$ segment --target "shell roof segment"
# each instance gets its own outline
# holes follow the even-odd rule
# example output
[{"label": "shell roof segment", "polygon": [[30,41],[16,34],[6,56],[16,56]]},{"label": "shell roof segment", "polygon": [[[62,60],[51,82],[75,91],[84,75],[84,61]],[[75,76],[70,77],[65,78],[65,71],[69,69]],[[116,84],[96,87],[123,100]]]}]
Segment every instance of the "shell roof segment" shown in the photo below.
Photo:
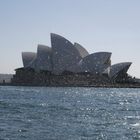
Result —
[{"label": "shell roof segment", "polygon": [[36,70],[44,70],[51,71],[52,69],[52,62],[51,57],[52,53],[51,48],[45,45],[43,45],[39,44],[37,50],[37,55],[35,59],[31,62],[30,67],[35,69]]},{"label": "shell roof segment", "polygon": [[80,44],[75,42],[74,45],[74,46],[79,52],[82,58],[83,58],[89,55],[88,51],[81,45]]},{"label": "shell roof segment", "polygon": [[127,72],[129,68],[132,63],[133,62],[121,62],[123,63],[118,63],[111,66],[110,71],[110,76],[111,78],[115,77],[121,72],[123,71],[121,70],[125,70],[123,72],[127,73]]},{"label": "shell roof segment", "polygon": [[100,74],[107,68],[111,65],[111,60],[110,62],[111,54],[113,53],[107,52],[96,52],[98,53],[94,53],[87,56],[82,59],[79,63],[80,67],[82,67],[82,70],[85,71],[97,74]]},{"label": "shell roof segment", "polygon": [[36,53],[32,52],[22,52],[22,57],[23,65],[24,67],[28,67],[31,62],[35,59],[36,55]]},{"label": "shell roof segment", "polygon": [[82,58],[79,52],[71,42],[65,38],[59,35],[51,33],[51,37],[52,51],[52,57],[53,67],[53,71],[55,74],[59,74],[63,72],[64,71],[70,71],[73,66],[77,65],[77,64]]}]

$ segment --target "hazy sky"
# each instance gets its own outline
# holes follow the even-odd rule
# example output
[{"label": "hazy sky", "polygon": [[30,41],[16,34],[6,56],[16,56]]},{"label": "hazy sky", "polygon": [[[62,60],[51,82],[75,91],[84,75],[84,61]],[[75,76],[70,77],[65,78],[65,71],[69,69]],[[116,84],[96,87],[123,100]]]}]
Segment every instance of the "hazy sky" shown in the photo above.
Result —
[{"label": "hazy sky", "polygon": [[69,39],[72,43],[77,42],[84,46],[90,53],[100,51],[107,51],[112,52],[112,64],[120,62],[128,61],[133,62],[129,71],[130,74],[134,76],[140,77],[140,0],[0,0],[0,73],[14,73],[14,69],[22,66],[21,51],[32,51],[36,52],[37,44],[43,44],[51,46],[50,39],[50,34],[51,32],[59,34]]}]

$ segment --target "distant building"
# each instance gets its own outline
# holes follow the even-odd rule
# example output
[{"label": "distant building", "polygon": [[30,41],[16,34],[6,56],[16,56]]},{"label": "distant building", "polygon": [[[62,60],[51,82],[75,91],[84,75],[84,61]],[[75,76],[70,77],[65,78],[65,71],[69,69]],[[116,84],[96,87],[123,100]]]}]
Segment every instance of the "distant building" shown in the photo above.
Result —
[{"label": "distant building", "polygon": [[0,74],[0,84],[3,83],[3,84],[6,83],[11,83],[11,78],[13,78],[13,75],[11,74]]}]

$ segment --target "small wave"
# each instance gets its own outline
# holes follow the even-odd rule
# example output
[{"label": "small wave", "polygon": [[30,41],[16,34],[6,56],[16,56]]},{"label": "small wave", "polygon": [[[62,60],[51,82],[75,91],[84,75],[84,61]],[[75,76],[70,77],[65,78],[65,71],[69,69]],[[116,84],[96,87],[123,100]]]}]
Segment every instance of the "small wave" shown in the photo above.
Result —
[{"label": "small wave", "polygon": [[40,91],[41,90],[30,88],[32,89],[28,88],[29,89],[23,88],[18,88],[14,90],[17,90],[15,91],[24,92],[32,92],[39,93]]},{"label": "small wave", "polygon": [[4,101],[0,101],[0,107],[4,107],[5,108],[11,106],[10,104]]},{"label": "small wave", "polygon": [[133,127],[140,127],[140,123],[136,123],[134,124],[129,124]]},{"label": "small wave", "polygon": [[39,105],[43,107],[47,106],[47,103],[43,103],[39,104]]},{"label": "small wave", "polygon": [[47,107],[51,110],[62,110],[62,111],[66,110],[70,110],[71,109],[63,106],[61,106],[52,105]]},{"label": "small wave", "polygon": [[32,92],[39,93],[40,91],[40,89],[33,87],[35,88],[29,87],[31,88],[27,87],[29,88],[25,87],[14,87],[10,86],[12,87],[8,86],[4,86],[6,87],[0,87],[1,89],[1,91],[11,91],[9,92],[13,91],[24,92]]},{"label": "small wave", "polygon": [[[5,130],[1,128],[0,127],[0,132],[3,132]],[[0,140],[1,140],[1,139],[0,138]]]},{"label": "small wave", "polygon": [[140,119],[140,116],[125,116],[125,118],[132,119]]}]

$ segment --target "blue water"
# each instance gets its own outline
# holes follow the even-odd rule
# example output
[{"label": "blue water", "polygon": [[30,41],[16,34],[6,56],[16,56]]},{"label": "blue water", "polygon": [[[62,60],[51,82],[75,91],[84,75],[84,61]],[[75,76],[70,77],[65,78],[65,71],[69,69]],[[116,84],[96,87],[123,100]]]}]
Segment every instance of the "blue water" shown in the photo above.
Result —
[{"label": "blue water", "polygon": [[63,88],[33,87],[2,87],[1,85],[0,90],[0,140],[136,140],[140,139],[140,89],[120,89],[88,88],[69,88],[67,87]]}]

